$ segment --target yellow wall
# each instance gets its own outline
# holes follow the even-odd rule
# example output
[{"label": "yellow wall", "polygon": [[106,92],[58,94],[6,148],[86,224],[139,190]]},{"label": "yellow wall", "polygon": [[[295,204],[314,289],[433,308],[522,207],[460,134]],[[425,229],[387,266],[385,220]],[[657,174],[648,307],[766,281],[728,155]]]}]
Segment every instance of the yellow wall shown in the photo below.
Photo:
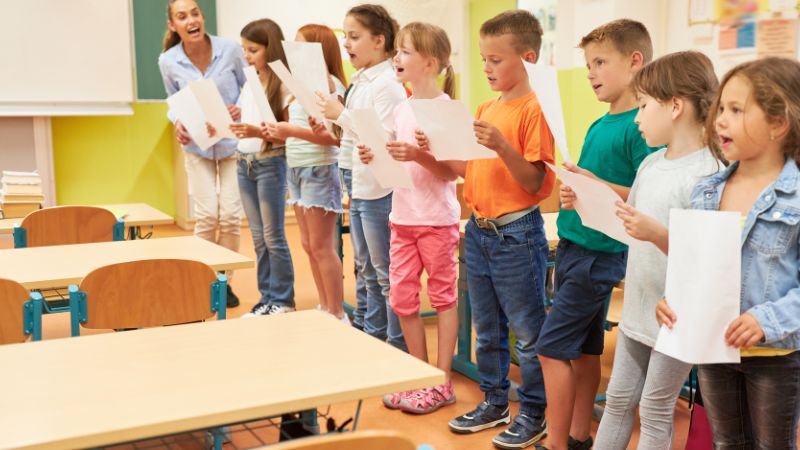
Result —
[{"label": "yellow wall", "polygon": [[52,122],[52,132],[57,204],[139,203],[144,202],[170,215],[175,214],[172,150],[172,126],[166,118],[167,103],[134,103],[132,116],[89,117],[53,117]]}]

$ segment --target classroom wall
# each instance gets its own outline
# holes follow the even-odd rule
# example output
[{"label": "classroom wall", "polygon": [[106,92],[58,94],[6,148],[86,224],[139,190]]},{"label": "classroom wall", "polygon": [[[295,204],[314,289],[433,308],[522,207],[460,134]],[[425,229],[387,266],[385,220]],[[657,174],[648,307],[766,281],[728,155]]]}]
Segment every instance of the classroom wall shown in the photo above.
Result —
[{"label": "classroom wall", "polygon": [[132,116],[84,117],[58,117],[52,119],[52,129],[55,175],[57,182],[56,196],[58,204],[134,203],[145,202],[170,215],[175,215],[173,163],[172,158],[172,126],[166,119],[166,103],[134,103]]},{"label": "classroom wall", "polygon": [[[125,117],[69,117],[52,119],[57,199],[59,203],[147,202],[171,214],[175,213],[175,180],[171,152],[171,127],[165,118],[166,105],[160,102],[134,104],[134,115]],[[563,100],[568,143],[573,158],[577,159],[588,125],[607,111],[607,105],[596,100],[588,85],[582,52],[575,47],[581,36],[596,26],[614,17],[630,17],[644,22],[651,29],[657,52],[672,51],[692,47],[691,34],[686,32],[688,0],[654,0],[647,2],[635,0],[559,0],[556,51],[556,64],[559,69],[559,83]],[[516,7],[516,0],[447,0],[449,4],[463,7],[461,49],[465,69],[459,81],[469,83],[463,97],[473,111],[480,103],[496,96],[486,84],[477,43],[481,24],[498,13]],[[326,7],[315,8],[306,0],[302,0],[303,8],[268,8],[270,2],[251,0],[204,0],[204,10],[216,12],[220,34],[236,36],[241,22],[247,19],[240,12],[249,5],[276,17],[293,17],[285,28],[287,32],[314,18],[324,22],[325,17],[303,15],[307,13],[327,11],[333,2],[319,2]],[[336,4],[337,17],[325,16],[334,25],[340,21],[339,10],[345,10],[355,1],[347,0]],[[159,0],[154,11],[163,16],[162,4],[165,0]],[[432,0],[414,0],[416,7]],[[384,2],[394,9],[399,0]],[[286,10],[300,11],[304,14],[291,13]],[[458,27],[454,22],[448,27]]]}]

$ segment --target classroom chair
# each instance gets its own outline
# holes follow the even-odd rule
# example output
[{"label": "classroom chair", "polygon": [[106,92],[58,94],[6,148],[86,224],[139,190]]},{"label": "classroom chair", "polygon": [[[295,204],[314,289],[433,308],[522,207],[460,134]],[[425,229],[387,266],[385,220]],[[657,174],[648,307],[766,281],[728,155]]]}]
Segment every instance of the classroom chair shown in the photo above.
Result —
[{"label": "classroom chair", "polygon": [[14,244],[15,248],[99,242],[106,242],[114,240],[123,240],[125,231],[124,222],[118,219],[107,209],[91,206],[58,206],[35,211],[27,215],[19,226],[14,227]]},{"label": "classroom chair", "polygon": [[216,314],[219,321],[225,319],[227,277],[223,274],[217,275],[208,265],[195,261],[174,259],[152,259],[113,264],[94,270],[83,279],[79,286],[69,285],[69,303],[72,336],[79,336],[80,328],[101,329],[130,329],[179,324],[206,320]]},{"label": "classroom chair", "polygon": [[388,431],[368,430],[343,433],[334,433],[289,441],[261,448],[265,450],[390,450],[417,450],[416,445],[407,437],[396,431]]},{"label": "classroom chair", "polygon": [[0,279],[0,344],[19,343],[26,341],[30,336],[34,340],[41,340],[41,331],[42,297],[38,292],[31,293],[20,284],[14,281],[6,279]]}]

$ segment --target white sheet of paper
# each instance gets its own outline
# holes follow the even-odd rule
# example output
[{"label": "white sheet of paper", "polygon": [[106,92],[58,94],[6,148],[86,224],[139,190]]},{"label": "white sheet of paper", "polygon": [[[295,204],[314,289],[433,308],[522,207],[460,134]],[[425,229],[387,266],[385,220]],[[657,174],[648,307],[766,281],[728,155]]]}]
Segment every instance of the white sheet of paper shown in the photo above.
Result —
[{"label": "white sheet of paper", "polygon": [[260,127],[260,122],[271,123],[276,123],[277,121],[273,112],[270,106],[264,90],[262,86],[256,70],[253,66],[249,66],[244,69],[244,73],[247,81],[244,89],[248,89],[257,106],[259,117],[258,122],[245,121],[244,116],[241,120],[245,123],[249,123]]},{"label": "white sheet of paper", "polygon": [[567,144],[566,134],[562,102],[559,89],[557,75],[557,71],[555,67],[542,64],[533,64],[523,61],[524,65],[526,69],[531,87],[534,91],[540,104],[544,116],[564,161],[571,162],[571,159]]},{"label": "white sheet of paper", "polygon": [[320,121],[324,120],[317,104],[317,96],[310,88],[303,85],[291,74],[282,61],[278,60],[267,63],[273,71],[286,86],[308,115]]},{"label": "white sheet of paper", "polygon": [[319,42],[304,42],[282,41],[289,68],[294,78],[302,85],[307,88],[313,93],[319,92],[324,93],[329,93],[328,74],[324,58],[322,47]]},{"label": "white sheet of paper", "polygon": [[612,238],[628,245],[637,245],[641,242],[628,235],[624,228],[622,220],[616,216],[617,207],[614,202],[623,201],[611,188],[604,183],[583,175],[571,172],[556,166],[546,163],[549,168],[554,171],[564,184],[570,186],[576,194],[577,199],[574,206],[581,219],[583,225],[601,232]]},{"label": "white sheet of paper", "polygon": [[234,122],[213,79],[204,79],[190,82],[189,85],[202,110],[206,120],[216,129],[218,135],[223,138],[237,138],[229,127]]},{"label": "white sheet of paper", "polygon": [[431,151],[437,160],[471,160],[497,158],[497,153],[477,143],[473,129],[474,118],[464,103],[454,100],[428,99],[413,99],[409,102],[417,121],[418,125],[428,137]]},{"label": "white sheet of paper", "polygon": [[188,85],[168,98],[167,101],[169,108],[175,115],[178,121],[182,123],[196,145],[205,150],[220,140],[221,136],[209,137],[206,125],[206,118],[190,86]]},{"label": "white sheet of paper", "polygon": [[678,318],[671,329],[661,327],[654,350],[690,364],[740,363],[740,351],[726,345],[724,336],[728,325],[740,315],[741,233],[740,214],[735,212],[671,209],[669,224],[669,255],[665,291],[667,302]]},{"label": "white sheet of paper", "polygon": [[370,148],[374,156],[372,160],[367,166],[376,179],[383,188],[413,188],[413,182],[404,165],[409,163],[394,160],[387,152],[386,147],[389,137],[382,125],[380,119],[374,109],[355,109],[351,110],[353,121],[360,143]]}]

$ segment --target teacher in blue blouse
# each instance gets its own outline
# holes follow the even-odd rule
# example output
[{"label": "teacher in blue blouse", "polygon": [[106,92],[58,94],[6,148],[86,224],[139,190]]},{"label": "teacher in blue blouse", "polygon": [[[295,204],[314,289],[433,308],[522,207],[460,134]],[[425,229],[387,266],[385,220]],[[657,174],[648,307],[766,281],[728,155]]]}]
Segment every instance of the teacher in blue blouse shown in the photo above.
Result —
[{"label": "teacher in blue blouse", "polygon": [[[235,105],[245,78],[243,71],[245,63],[240,46],[231,41],[206,34],[202,10],[194,0],[169,0],[167,7],[167,29],[164,40],[163,51],[158,60],[161,73],[168,95],[173,95],[191,81],[207,78],[213,79],[234,120],[239,120],[240,112]],[[237,252],[240,244],[240,218],[242,209],[237,179],[236,156],[237,141],[233,139],[223,139],[206,150],[200,149],[192,140],[185,127],[169,111],[168,116],[175,126],[176,137],[185,151],[185,164],[196,221],[194,231],[195,235]],[[238,306],[239,301],[228,284],[227,307]]]}]

